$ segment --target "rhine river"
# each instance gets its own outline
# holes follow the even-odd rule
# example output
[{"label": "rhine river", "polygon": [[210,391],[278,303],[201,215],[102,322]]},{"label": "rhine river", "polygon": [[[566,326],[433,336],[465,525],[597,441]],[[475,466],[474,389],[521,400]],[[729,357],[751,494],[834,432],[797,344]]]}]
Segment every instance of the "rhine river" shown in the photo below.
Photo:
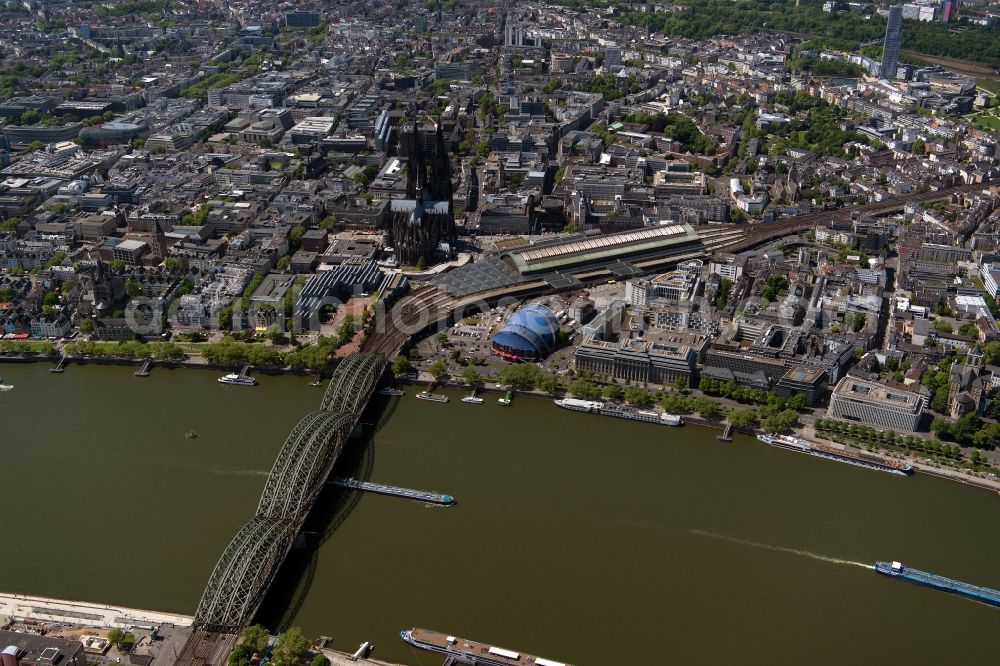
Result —
[{"label": "rhine river", "polygon": [[[582,666],[634,663],[844,664],[932,664],[993,662],[1000,610],[880,576],[858,565],[884,559],[999,588],[1000,496],[931,477],[902,478],[775,450],[740,436],[732,444],[715,441],[716,432],[688,426],[676,429],[561,411],[548,401],[519,398],[506,409],[489,393],[484,405],[434,403],[415,400],[413,386],[403,399],[380,398],[364,419],[375,436],[352,443],[340,471],[384,483],[451,493],[459,500],[454,508],[431,507],[405,500],[329,489],[306,526],[309,548],[295,552],[261,614],[265,624],[299,624],[309,636],[332,635],[334,646],[352,652],[363,640],[375,643],[375,657],[417,666],[441,663],[439,658],[407,647],[397,636],[400,628],[425,627]],[[302,377],[261,377],[257,388],[219,386],[216,371],[153,369],[150,378],[133,378],[129,367],[68,366],[65,375],[52,376],[44,364],[0,364],[0,372],[15,389],[0,395],[3,519],[0,523],[0,590],[192,614],[215,562],[236,531],[253,514],[268,471],[290,427],[320,403],[321,392]]]}]

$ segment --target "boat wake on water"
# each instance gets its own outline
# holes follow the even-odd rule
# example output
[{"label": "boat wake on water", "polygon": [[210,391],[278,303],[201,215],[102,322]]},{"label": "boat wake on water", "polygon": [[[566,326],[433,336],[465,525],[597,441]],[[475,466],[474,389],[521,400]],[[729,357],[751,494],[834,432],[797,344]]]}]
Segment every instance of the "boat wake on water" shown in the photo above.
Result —
[{"label": "boat wake on water", "polygon": [[163,461],[156,464],[164,464],[173,467],[178,467],[217,476],[261,477],[267,477],[269,474],[269,470],[262,470],[240,469],[201,465],[193,462],[181,461]]},{"label": "boat wake on water", "polygon": [[872,565],[860,562],[833,557],[805,550],[757,542],[698,529],[692,529],[688,532],[701,536],[723,540],[747,546],[768,550],[787,553],[835,564],[858,566],[869,570],[874,569]]}]

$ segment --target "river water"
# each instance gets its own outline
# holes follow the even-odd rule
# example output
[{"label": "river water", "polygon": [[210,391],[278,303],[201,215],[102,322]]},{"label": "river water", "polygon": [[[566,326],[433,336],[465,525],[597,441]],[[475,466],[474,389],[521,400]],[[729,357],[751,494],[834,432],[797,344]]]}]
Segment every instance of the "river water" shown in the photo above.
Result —
[{"label": "river water", "polygon": [[[261,620],[270,626],[297,624],[311,636],[328,635],[341,650],[372,640],[381,659],[419,666],[441,661],[401,643],[399,629],[420,626],[576,664],[677,663],[941,664],[993,662],[1000,610],[879,576],[863,566],[883,558],[998,588],[1000,497],[930,476],[897,477],[772,449],[745,437],[718,443],[714,431],[687,426],[676,429],[567,412],[546,401],[519,398],[505,409],[489,394],[485,404],[431,403],[415,400],[412,387],[403,399],[378,398],[364,419],[369,437],[352,443],[337,472],[385,483],[451,493],[459,504],[445,508],[330,488],[306,525],[308,547],[294,552],[262,609]],[[16,389],[0,394],[3,519],[0,523],[0,590],[192,613],[213,565],[230,539],[253,513],[267,473],[290,427],[320,403],[321,391],[300,377],[263,377],[257,388],[219,386],[212,371],[154,369],[150,378],[136,379],[126,367],[69,366],[65,375],[51,376],[42,365],[3,365],[0,371]]]}]

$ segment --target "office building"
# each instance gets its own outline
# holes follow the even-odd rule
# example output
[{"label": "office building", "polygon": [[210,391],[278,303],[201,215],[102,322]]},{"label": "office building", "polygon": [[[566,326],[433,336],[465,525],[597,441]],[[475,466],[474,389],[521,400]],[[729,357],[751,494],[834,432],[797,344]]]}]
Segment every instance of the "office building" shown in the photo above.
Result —
[{"label": "office building", "polygon": [[604,67],[621,67],[623,62],[622,50],[620,47],[610,47],[605,50]]},{"label": "office building", "polygon": [[882,58],[879,71],[880,78],[889,79],[895,76],[897,67],[902,35],[902,7],[893,5],[889,10],[887,25],[884,41]]},{"label": "office building", "polygon": [[639,339],[623,339],[619,341],[605,341],[592,336],[588,337],[577,348],[575,354],[575,366],[577,370],[606,375],[615,379],[639,383],[650,383],[663,385],[674,384],[679,378],[688,386],[700,352],[706,340],[698,335],[676,335],[666,337],[662,342]]},{"label": "office building", "polygon": [[890,430],[900,433],[908,433],[916,431],[919,427],[922,416],[923,402],[919,394],[902,389],[892,388],[879,383],[846,376],[838,383],[833,392],[828,411],[829,416],[858,422],[878,428]]},{"label": "office building", "polygon": [[309,28],[318,27],[322,21],[319,12],[313,11],[291,11],[285,13],[285,24],[289,27],[302,27]]},{"label": "office building", "polygon": [[827,381],[827,375],[824,369],[800,364],[790,369],[776,384],[774,391],[779,395],[789,398],[796,394],[802,394],[810,406],[815,404],[822,396],[826,389]]},{"label": "office building", "polygon": [[471,74],[469,64],[461,62],[453,63],[438,63],[435,67],[435,78],[445,80],[468,80]]},{"label": "office building", "polygon": [[129,239],[130,240],[123,240],[113,246],[113,259],[122,261],[127,266],[136,266],[141,265],[142,256],[148,253],[150,248],[147,243],[142,241]]}]

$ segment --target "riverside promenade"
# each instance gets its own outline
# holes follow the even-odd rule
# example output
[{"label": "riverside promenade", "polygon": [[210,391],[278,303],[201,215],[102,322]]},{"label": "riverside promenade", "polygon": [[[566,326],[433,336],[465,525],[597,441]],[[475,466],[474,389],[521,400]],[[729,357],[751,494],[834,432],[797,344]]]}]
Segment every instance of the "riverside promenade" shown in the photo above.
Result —
[{"label": "riverside promenade", "polygon": [[18,594],[0,593],[0,615],[22,620],[33,620],[41,622],[57,622],[101,628],[117,628],[128,629],[167,625],[179,627],[190,627],[194,619],[189,616],[101,604],[55,599]]}]

